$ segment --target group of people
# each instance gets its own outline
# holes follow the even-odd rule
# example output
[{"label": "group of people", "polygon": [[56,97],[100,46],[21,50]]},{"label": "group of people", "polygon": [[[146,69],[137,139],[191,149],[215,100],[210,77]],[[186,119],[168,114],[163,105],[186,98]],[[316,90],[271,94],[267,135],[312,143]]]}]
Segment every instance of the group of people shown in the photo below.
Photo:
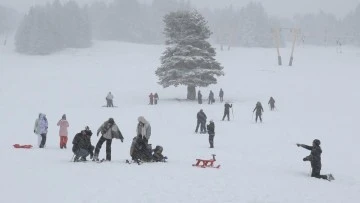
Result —
[{"label": "group of people", "polygon": [[[92,132],[88,126],[83,130],[76,134],[72,142],[73,145],[72,150],[74,154],[74,162],[86,161],[86,157],[90,155],[90,159],[94,161],[99,161],[99,156],[102,146],[106,141],[106,161],[111,161],[111,147],[113,139],[120,139],[123,143],[124,138],[118,126],[115,122],[113,118],[108,118],[98,129],[96,134],[101,136],[95,147],[91,143]],[[148,143],[151,135],[151,127],[149,122],[141,115],[138,119],[138,124],[136,129],[137,135],[133,140],[130,151],[130,155],[134,161],[138,162],[141,161],[155,161],[157,162],[164,161],[168,158],[162,155],[163,147],[159,145],[152,149],[151,144]],[[48,130],[48,124],[45,113],[40,113],[38,118],[36,120],[34,129],[34,133],[38,135],[38,144],[39,148],[44,148],[46,143],[46,138]],[[66,149],[67,147],[69,122],[67,121],[65,113],[57,124],[59,126],[60,146],[61,149]]]},{"label": "group of people", "polygon": [[[159,97],[157,93],[150,93],[149,98],[149,105],[157,105],[158,103]],[[111,92],[109,92],[105,99],[106,99],[106,107],[115,107],[113,103],[114,96],[113,95]]]},{"label": "group of people", "polygon": [[[253,113],[256,112],[255,115],[256,115],[255,120],[256,123],[259,117],[260,121],[261,123],[262,121],[262,114],[264,111],[261,103],[259,102],[257,102],[255,107],[253,111]],[[270,97],[269,101],[268,102],[271,112],[272,111],[275,109],[275,99],[274,101],[273,97]]]},{"label": "group of people", "polygon": [[[215,98],[214,94],[212,90],[211,89],[208,97],[208,104],[212,104],[215,103]],[[201,92],[199,89],[197,94],[198,104],[202,104],[203,101]],[[219,92],[219,98],[220,102],[223,102],[224,92],[222,89],[222,87]]]},{"label": "group of people", "polygon": [[154,93],[150,93],[149,98],[149,105],[157,105],[159,98],[158,94],[156,93],[152,94]]}]

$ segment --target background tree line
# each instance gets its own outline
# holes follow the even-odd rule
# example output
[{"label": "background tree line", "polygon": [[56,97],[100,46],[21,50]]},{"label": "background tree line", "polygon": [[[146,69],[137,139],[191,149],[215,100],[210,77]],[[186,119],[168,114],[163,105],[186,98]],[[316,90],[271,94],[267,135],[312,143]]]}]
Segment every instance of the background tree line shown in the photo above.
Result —
[{"label": "background tree line", "polygon": [[[83,7],[72,1],[62,4],[58,0],[44,6],[32,7],[22,20],[17,29],[16,40],[17,51],[32,54],[45,54],[70,47],[80,48],[91,46],[91,39],[106,40],[114,40],[139,43],[154,44],[163,44],[165,40],[163,17],[170,12],[180,10],[194,10],[189,1],[181,0],[155,0],[150,4],[142,4],[135,0],[114,0],[110,3],[100,2],[93,3]],[[333,45],[339,40],[344,44],[360,45],[360,24],[358,20],[360,16],[360,4],[341,20],[332,14],[321,12],[314,14],[296,15],[290,19],[272,17],[268,15],[266,11],[260,3],[250,3],[242,8],[229,7],[215,10],[203,9],[198,10],[208,22],[209,27],[213,34],[210,39],[211,42],[226,46],[261,47],[274,47],[271,29],[275,27],[296,27],[302,30],[300,40],[307,44],[326,45]],[[15,25],[9,12],[0,12],[0,34],[7,30],[11,30]],[[291,37],[291,33],[284,32],[282,37],[286,40]]]}]

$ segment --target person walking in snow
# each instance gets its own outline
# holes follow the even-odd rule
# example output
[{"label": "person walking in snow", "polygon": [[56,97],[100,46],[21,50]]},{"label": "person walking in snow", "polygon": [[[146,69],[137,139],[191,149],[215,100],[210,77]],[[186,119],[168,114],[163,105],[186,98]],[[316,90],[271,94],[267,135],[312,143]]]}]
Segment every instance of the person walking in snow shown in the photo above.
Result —
[{"label": "person walking in snow", "polygon": [[220,102],[223,102],[223,99],[224,93],[221,87],[219,94]]},{"label": "person walking in snow", "polygon": [[226,116],[227,116],[228,121],[230,121],[230,108],[232,108],[232,104],[229,104],[227,101],[224,106],[224,114],[222,120],[223,122]]},{"label": "person walking in snow", "polygon": [[202,95],[199,89],[198,92],[198,97],[197,95],[198,99],[198,104],[202,104]]},{"label": "person walking in snow", "polygon": [[111,161],[111,148],[112,140],[113,138],[118,139],[120,139],[122,143],[124,139],[123,136],[118,127],[115,123],[113,118],[110,118],[102,124],[97,131],[97,136],[99,136],[100,132],[102,135],[98,141],[97,145],[96,146],[94,155],[93,159],[94,161],[98,161],[100,159],[98,158],[100,150],[104,142],[106,141],[106,159],[107,161]]},{"label": "person walking in snow", "polygon": [[149,100],[149,105],[153,105],[154,97],[155,96],[151,93],[150,92],[149,98],[150,102]]},{"label": "person walking in snow", "polygon": [[271,98],[270,96],[270,99],[268,103],[270,105],[270,109],[272,112],[275,108],[275,101],[272,96]]},{"label": "person walking in snow", "polygon": [[110,91],[106,97],[107,105],[107,107],[114,107],[113,102],[114,97]]},{"label": "person walking in snow", "polygon": [[66,115],[65,113],[62,117],[62,119],[58,121],[57,126],[61,127],[60,128],[59,130],[60,142],[60,148],[63,149],[63,148],[65,149],[68,147],[66,146],[68,139],[68,130],[69,124],[67,120],[66,119]]},{"label": "person walking in snow", "polygon": [[87,127],[86,125],[85,130],[83,130],[79,133],[76,134],[72,142],[73,146],[72,150],[75,155],[74,160],[74,162],[85,161],[87,161],[86,158],[89,154],[91,160],[93,157],[93,153],[94,147],[91,143],[91,140],[92,132],[88,126]]},{"label": "person walking in snow", "polygon": [[42,114],[40,112],[39,115],[35,122],[34,128],[34,132],[37,136],[37,146],[41,147],[40,146],[42,138],[40,134],[40,130],[39,121]]},{"label": "person walking in snow", "polygon": [[200,132],[201,134],[205,134],[206,132],[206,128],[205,128],[207,117],[203,110],[204,109],[200,109],[200,110],[197,114],[197,123],[195,131],[196,134],[198,131],[199,125],[200,127]]},{"label": "person walking in snow", "polygon": [[138,139],[138,141],[142,141],[143,143],[148,144],[149,138],[150,140],[151,132],[151,126],[149,122],[142,116],[139,116],[138,118],[138,122],[136,130],[137,135]]},{"label": "person walking in snow", "polygon": [[207,126],[207,130],[209,135],[209,140],[210,148],[214,148],[214,144],[215,130],[215,125],[213,121],[214,120],[210,120],[210,122]]},{"label": "person walking in snow", "polygon": [[48,122],[45,114],[40,113],[38,118],[35,123],[35,127],[34,132],[39,135],[41,136],[41,140],[39,146],[39,148],[44,148],[46,144],[46,138],[48,130]]},{"label": "person walking in snow", "polygon": [[321,167],[322,167],[321,162],[321,156],[322,150],[320,146],[321,143],[320,140],[316,139],[314,140],[313,141],[312,146],[310,146],[303,144],[295,144],[299,147],[302,147],[311,151],[310,155],[304,158],[303,157],[303,161],[309,161],[311,162],[312,172],[311,177],[315,177],[316,178],[330,180],[328,181],[334,180],[334,178],[332,174],[326,175],[320,175]]},{"label": "person walking in snow", "polygon": [[154,104],[157,105],[159,98],[158,94],[156,92],[154,95]]},{"label": "person walking in snow", "polygon": [[208,104],[213,104],[215,101],[214,97],[214,93],[210,90],[210,91],[208,99]]},{"label": "person walking in snow", "polygon": [[261,115],[262,117],[262,112],[264,112],[263,108],[260,102],[257,102],[256,106],[253,111],[253,114],[256,110],[256,117],[255,119],[256,123],[259,117],[260,121],[261,122],[262,122],[262,118]]}]

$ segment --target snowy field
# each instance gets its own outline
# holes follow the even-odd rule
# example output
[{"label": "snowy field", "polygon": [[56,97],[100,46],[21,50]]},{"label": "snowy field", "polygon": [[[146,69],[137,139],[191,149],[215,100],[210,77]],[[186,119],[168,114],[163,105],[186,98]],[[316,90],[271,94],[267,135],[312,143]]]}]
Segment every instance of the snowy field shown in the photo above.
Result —
[{"label": "snowy field", "polygon": [[[275,49],[255,49],[235,48],[229,51],[218,52],[217,60],[224,66],[225,77],[219,78],[217,85],[201,89],[205,99],[211,89],[217,95],[221,87],[225,93],[225,99],[234,103],[234,118],[231,122],[221,121],[224,106],[218,102],[212,105],[184,101],[186,94],[186,87],[164,89],[156,83],[155,69],[160,65],[159,57],[164,50],[164,46],[142,45],[114,42],[94,42],[93,48],[80,50],[70,49],[48,56],[28,56],[15,53],[10,45],[0,47],[0,113],[2,137],[0,144],[0,156],[2,163],[0,171],[1,189],[0,202],[13,203],[35,202],[40,203],[96,203],[134,202],[159,203],[181,202],[283,203],[360,203],[360,148],[359,109],[360,99],[360,49],[345,46],[342,54],[337,54],[334,47],[299,47],[295,50],[294,67],[277,66]],[[91,162],[83,163],[71,163],[71,142],[75,134],[88,125],[94,131],[109,117],[114,118],[125,138],[124,143],[114,139],[112,146],[112,162],[99,164]],[[143,115],[152,125],[151,144],[164,146],[164,155],[169,156],[169,162],[138,165],[125,164],[137,123],[137,117]],[[322,174],[333,173],[336,179],[332,182],[309,177],[310,163],[301,161],[310,151],[296,147],[295,142],[310,144],[315,137],[322,141]],[[29,150],[13,149],[12,144],[31,144],[36,146],[37,138],[33,131],[34,122],[40,112],[45,113],[50,124],[46,149],[34,148]],[[196,114],[201,108],[216,124],[215,149],[209,149],[208,135],[195,134]],[[57,122],[65,112],[70,123],[68,149],[60,150]],[[210,158],[214,152],[217,156],[217,163],[221,165],[221,169],[204,169],[192,167],[196,158]],[[265,108],[263,124],[256,124],[252,118],[252,111],[257,101],[261,101]],[[101,108],[105,103],[105,96],[110,91],[115,95],[114,103],[118,108]],[[158,92],[160,99],[158,106],[147,106],[149,92]],[[277,110],[271,113],[266,104],[271,95],[276,101]],[[288,63],[290,48],[282,49],[284,65]],[[94,133],[91,144],[95,145],[98,138]],[[105,158],[105,144],[99,155]]]}]

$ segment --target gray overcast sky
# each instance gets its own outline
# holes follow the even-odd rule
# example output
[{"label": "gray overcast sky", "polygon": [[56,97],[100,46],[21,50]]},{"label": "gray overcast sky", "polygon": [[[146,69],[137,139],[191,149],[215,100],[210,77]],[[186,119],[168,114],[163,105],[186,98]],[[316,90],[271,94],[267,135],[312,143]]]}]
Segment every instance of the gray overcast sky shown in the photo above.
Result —
[{"label": "gray overcast sky", "polygon": [[[269,14],[273,16],[292,17],[296,13],[303,13],[316,12],[321,10],[335,14],[338,17],[344,17],[350,10],[354,10],[356,6],[360,3],[360,0],[256,0],[257,2],[261,2]],[[213,8],[226,7],[232,4],[234,8],[243,6],[252,0],[190,0],[191,3],[197,7],[204,7]],[[31,6],[37,4],[43,4],[48,1],[52,2],[54,0],[0,0],[0,4],[9,6],[21,12],[25,12]],[[88,3],[94,1],[106,1],[108,2],[113,0],[74,0],[80,3]],[[139,2],[145,2],[149,3],[153,0],[139,0]]]}]

